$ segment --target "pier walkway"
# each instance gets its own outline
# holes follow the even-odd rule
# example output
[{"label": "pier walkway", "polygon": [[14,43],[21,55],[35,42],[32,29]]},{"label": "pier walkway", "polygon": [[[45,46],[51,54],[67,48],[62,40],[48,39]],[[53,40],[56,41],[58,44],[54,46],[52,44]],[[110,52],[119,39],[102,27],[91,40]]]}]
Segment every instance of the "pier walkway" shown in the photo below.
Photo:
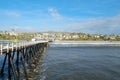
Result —
[{"label": "pier walkway", "polygon": [[20,80],[20,67],[21,69],[20,65],[22,65],[24,73],[24,79],[28,80],[29,79],[28,76],[30,74],[27,74],[27,68],[26,64],[28,64],[30,67],[31,62],[35,61],[39,55],[40,56],[44,51],[44,48],[47,47],[48,43],[47,41],[28,41],[30,42],[24,41],[25,42],[21,41],[23,42],[12,43],[14,42],[6,43],[1,43],[0,48],[0,52],[1,56],[3,56],[2,64],[0,61],[1,66],[0,67],[0,78],[4,77],[4,73],[8,74],[7,75],[7,79],[9,80],[13,79],[16,80]]}]

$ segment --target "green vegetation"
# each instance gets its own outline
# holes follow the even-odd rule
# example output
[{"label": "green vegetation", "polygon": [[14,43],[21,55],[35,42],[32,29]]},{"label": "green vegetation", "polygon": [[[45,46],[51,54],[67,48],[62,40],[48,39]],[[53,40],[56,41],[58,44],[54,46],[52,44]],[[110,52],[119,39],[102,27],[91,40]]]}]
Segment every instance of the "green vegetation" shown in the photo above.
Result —
[{"label": "green vegetation", "polygon": [[4,34],[0,34],[0,40],[15,40],[13,39],[22,40],[29,40],[33,38],[34,38],[34,34],[30,33],[23,33],[16,35]]},{"label": "green vegetation", "polygon": [[11,35],[8,33],[4,34],[6,33],[2,34],[0,34],[0,40],[15,40],[13,39],[22,40],[31,40],[33,38],[45,40],[48,39],[49,40],[50,39],[55,40],[59,40],[63,41],[61,40],[68,41],[120,41],[120,35],[113,35],[115,34],[109,35],[95,34],[80,33],[78,33],[72,32],[74,33],[66,32],[44,32],[42,33],[19,33],[16,35]]}]

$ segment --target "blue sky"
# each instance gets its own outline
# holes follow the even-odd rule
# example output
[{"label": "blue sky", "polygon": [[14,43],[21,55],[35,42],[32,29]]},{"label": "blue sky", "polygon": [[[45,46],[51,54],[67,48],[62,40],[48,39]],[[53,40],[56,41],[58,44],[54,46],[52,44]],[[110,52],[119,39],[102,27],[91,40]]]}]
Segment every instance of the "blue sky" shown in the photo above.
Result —
[{"label": "blue sky", "polygon": [[62,31],[81,32],[93,33],[106,34],[120,34],[120,0],[0,0],[0,30],[10,30],[13,28],[14,28],[18,31],[29,32],[33,32],[38,31],[36,32],[47,31]]}]

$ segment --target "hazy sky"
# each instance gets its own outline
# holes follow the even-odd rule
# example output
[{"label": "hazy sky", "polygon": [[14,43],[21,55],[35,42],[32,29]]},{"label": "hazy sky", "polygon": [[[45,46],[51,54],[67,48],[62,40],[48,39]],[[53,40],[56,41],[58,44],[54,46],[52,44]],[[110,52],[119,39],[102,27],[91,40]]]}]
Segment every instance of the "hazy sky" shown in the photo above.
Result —
[{"label": "hazy sky", "polygon": [[72,31],[92,33],[115,33],[120,34],[120,0],[0,0],[0,30],[6,30],[14,28],[16,28],[17,31]]}]

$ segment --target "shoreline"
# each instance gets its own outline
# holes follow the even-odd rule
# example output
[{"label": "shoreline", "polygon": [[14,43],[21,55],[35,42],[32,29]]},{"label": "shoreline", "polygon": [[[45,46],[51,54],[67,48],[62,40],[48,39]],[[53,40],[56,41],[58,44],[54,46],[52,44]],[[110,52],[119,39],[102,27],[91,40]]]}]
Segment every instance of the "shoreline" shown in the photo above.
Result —
[{"label": "shoreline", "polygon": [[120,41],[56,41],[52,42],[49,43],[119,43],[120,45]]},{"label": "shoreline", "polygon": [[51,47],[120,47],[120,41],[115,41],[109,42],[111,41],[54,41],[56,42],[51,42],[49,43]]}]

